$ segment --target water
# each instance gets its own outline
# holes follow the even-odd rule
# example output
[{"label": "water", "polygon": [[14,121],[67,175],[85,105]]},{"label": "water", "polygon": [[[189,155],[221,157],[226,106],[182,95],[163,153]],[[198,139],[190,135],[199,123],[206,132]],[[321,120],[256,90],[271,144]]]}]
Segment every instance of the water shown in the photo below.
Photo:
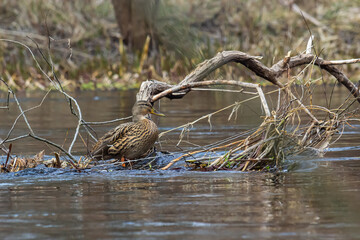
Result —
[{"label": "water", "polygon": [[[359,124],[353,128],[347,127],[342,138],[331,147],[324,157],[304,157],[288,160],[296,163],[295,170],[278,173],[247,173],[222,171],[207,173],[180,171],[122,171],[87,173],[55,170],[42,175],[40,170],[28,171],[21,174],[0,174],[0,239],[7,239],[355,239],[360,238],[360,135]],[[246,97],[233,93],[193,92],[181,100],[163,100],[159,108],[167,117],[156,119],[161,132],[193,120],[199,117]],[[259,125],[261,112],[258,101],[253,101],[241,107],[237,120],[226,121],[229,111],[219,117],[211,117],[212,132],[207,120],[197,123],[180,147],[187,148],[197,144],[202,145],[229,136],[235,132],[251,129]],[[76,120],[68,112],[68,107],[61,96],[55,93],[50,95],[43,109],[38,109],[28,116],[34,129],[39,135],[61,143],[68,147]],[[82,107],[84,118],[89,121],[101,121],[130,115],[131,106],[135,98],[135,92],[89,92],[72,94]],[[24,140],[14,143],[13,151],[19,154],[32,154],[44,149],[49,156],[55,149],[34,141]],[[17,114],[13,102],[10,111],[1,110],[0,121],[0,137],[4,137]],[[158,148],[171,151],[178,150],[174,145],[179,141],[180,130],[165,136]],[[18,96],[26,108],[38,104],[44,92]],[[340,87],[335,92],[332,104],[337,105],[347,94]],[[19,122],[12,137],[27,131],[23,122]],[[77,154],[87,153],[83,143],[79,140],[74,149]],[[95,127],[100,136],[113,125]],[[317,100],[325,101],[320,93]],[[276,104],[276,97],[271,101]]]}]

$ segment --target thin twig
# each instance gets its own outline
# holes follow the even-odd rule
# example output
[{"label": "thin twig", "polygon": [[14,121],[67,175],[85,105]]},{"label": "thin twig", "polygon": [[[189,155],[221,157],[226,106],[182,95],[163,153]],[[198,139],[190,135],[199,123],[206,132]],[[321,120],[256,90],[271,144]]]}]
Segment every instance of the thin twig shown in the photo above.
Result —
[{"label": "thin twig", "polygon": [[7,135],[2,141],[1,143],[0,141],[0,144],[6,141],[10,136],[15,127],[15,126],[17,123],[17,122],[20,118],[21,117],[27,112],[37,108],[41,107],[41,106],[48,95],[51,91],[51,88],[44,96],[39,104],[40,105],[35,106],[25,110],[19,114],[15,120],[14,121],[12,126],[9,131]]},{"label": "thin twig", "polygon": [[[55,81],[44,71],[40,65],[31,49],[26,45],[18,41],[6,39],[0,39],[0,41],[3,41],[18,44],[26,48],[30,53],[32,57],[35,62],[37,67],[46,78],[52,83],[55,88],[56,89],[64,95],[69,101],[71,103],[71,101],[74,102],[75,106],[76,106],[77,114],[73,111],[72,106],[73,105],[69,104],[73,114],[78,117],[78,123],[76,127],[73,139],[69,147],[68,152],[67,151],[63,152],[68,155],[71,155],[71,151],[77,139],[79,132],[80,127],[84,121],[82,117],[81,110],[79,105],[75,99],[64,91],[59,80],[57,78],[53,71],[54,78],[55,76]],[[31,135],[36,136],[31,128],[31,127],[26,118],[25,114],[23,114],[23,117],[29,129]],[[16,101],[19,108],[20,112],[24,112],[23,111],[21,107],[16,98],[15,94],[12,92],[13,95],[15,100]],[[47,63],[51,65],[53,68],[53,64],[51,64],[45,57],[40,50],[41,55]],[[1,80],[8,86],[6,82],[2,79]],[[90,132],[85,128],[91,136],[92,136]],[[9,87],[7,88],[11,91]]]},{"label": "thin twig", "polygon": [[257,84],[243,82],[232,80],[210,80],[208,81],[186,83],[185,83],[181,85],[177,85],[162,92],[152,97],[151,101],[154,102],[167,95],[186,89],[190,89],[194,87],[202,86],[217,85],[233,85],[250,88],[255,88],[258,92],[260,98],[266,114],[266,116],[270,116],[270,112],[264,95],[260,86]]},{"label": "thin twig", "polygon": [[351,64],[360,63],[360,59],[358,57],[357,59],[353,59],[341,60],[333,60],[327,61],[329,60],[324,60],[322,63],[322,65],[338,65]]},{"label": "thin twig", "polygon": [[86,122],[86,124],[91,125],[101,125],[113,123],[125,120],[128,120],[132,118],[132,116],[128,116],[128,117],[116,119],[107,121],[97,122]]},{"label": "thin twig", "polygon": [[78,168],[75,164],[74,162],[76,162],[76,158],[69,152],[67,152],[64,148],[59,145],[48,140],[37,136],[36,135],[28,134],[28,136],[38,140],[44,142],[57,148],[66,154],[71,160],[68,160],[71,165],[75,168],[78,169]]},{"label": "thin twig", "polygon": [[9,91],[10,91],[13,96],[14,99],[21,113],[21,115],[23,118],[31,134],[35,134],[34,133],[23,110],[16,96],[16,95],[9,86],[2,78],[0,75],[0,81],[1,81],[7,86],[8,90]]},{"label": "thin twig", "polygon": [[[206,88],[205,88],[193,88],[190,90],[195,91],[209,91],[224,92],[240,93],[248,93],[243,90],[244,89],[239,90],[223,89]],[[252,94],[251,92],[250,94]]]},{"label": "thin twig", "polygon": [[6,105],[5,106],[1,106],[0,109],[7,109],[8,110],[9,109],[10,97],[11,92],[8,90],[7,92]]},{"label": "thin twig", "polygon": [[6,167],[4,168],[7,168],[8,160],[9,160],[12,148],[12,144],[10,144],[8,149],[6,161],[4,166]]},{"label": "thin twig", "polygon": [[[13,30],[5,29],[0,28],[0,37],[1,35],[6,36],[13,36],[17,38],[15,39],[19,39],[19,37],[23,38],[25,41],[27,37],[29,40],[30,38],[35,39],[38,41],[45,42],[47,41],[48,37],[42,35],[36,34],[30,32],[18,31]],[[84,59],[90,59],[94,57],[90,54],[77,50],[73,50],[74,54],[75,55],[80,57]],[[66,51],[62,48],[59,48],[53,47],[54,50],[58,52],[64,52]],[[34,45],[31,44],[31,42],[28,42],[28,45],[32,47],[36,47],[36,44]],[[39,48],[46,49],[47,47],[41,45]]]}]

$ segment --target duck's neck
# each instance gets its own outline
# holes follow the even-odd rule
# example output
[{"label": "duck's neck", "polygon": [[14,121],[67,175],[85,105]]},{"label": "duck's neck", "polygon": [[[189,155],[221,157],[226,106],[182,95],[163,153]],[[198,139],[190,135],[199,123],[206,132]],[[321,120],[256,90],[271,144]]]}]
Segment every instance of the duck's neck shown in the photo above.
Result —
[{"label": "duck's neck", "polygon": [[133,115],[132,121],[134,122],[138,122],[145,119],[149,119],[145,116],[147,115]]}]

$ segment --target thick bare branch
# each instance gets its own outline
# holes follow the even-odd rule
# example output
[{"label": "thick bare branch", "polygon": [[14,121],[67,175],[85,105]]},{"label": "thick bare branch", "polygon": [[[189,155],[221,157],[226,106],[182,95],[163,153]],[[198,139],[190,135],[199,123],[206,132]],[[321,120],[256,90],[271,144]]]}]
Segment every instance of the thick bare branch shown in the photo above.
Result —
[{"label": "thick bare branch", "polygon": [[[137,94],[137,101],[143,100],[147,101],[150,97],[173,87],[174,86],[163,82],[162,82],[154,80],[147,80],[141,84],[140,90]],[[186,91],[173,93],[168,94],[166,97],[172,99],[182,98],[189,90]]]},{"label": "thick bare branch", "polygon": [[[270,68],[259,61],[259,57],[249,55],[239,51],[226,51],[219,53],[214,57],[203,62],[182,81],[178,85],[174,86],[155,81],[147,81],[143,83],[138,94],[138,99],[151,99],[155,101],[161,98],[154,99],[153,96],[168,89],[175,87],[180,86],[183,90],[178,97],[182,97],[188,92],[186,92],[189,88],[183,86],[190,83],[202,81],[205,78],[216,69],[230,62],[235,62],[240,63],[256,74],[258,76],[272,83],[280,88],[284,88],[284,85],[278,80],[284,72],[286,72],[290,69],[314,62],[314,64],[325,70],[332,75],[351,92],[352,95],[360,102],[360,95],[359,90],[342,72],[332,65],[343,63],[346,64],[358,62],[360,60],[354,59],[347,61],[342,60],[342,62],[326,61],[311,54],[304,54],[292,57],[288,56],[275,64]],[[174,92],[170,91],[166,97],[170,97],[174,96]]]},{"label": "thick bare branch", "polygon": [[201,81],[205,78],[211,73],[218,68],[230,62],[237,62],[241,63],[257,59],[261,59],[263,57],[256,56],[252,56],[242,52],[238,51],[222,51],[224,52],[219,52],[216,56],[210,59],[206,60],[198,65],[196,69],[186,76],[184,80],[177,85],[181,85],[186,84],[192,82],[196,82]]}]

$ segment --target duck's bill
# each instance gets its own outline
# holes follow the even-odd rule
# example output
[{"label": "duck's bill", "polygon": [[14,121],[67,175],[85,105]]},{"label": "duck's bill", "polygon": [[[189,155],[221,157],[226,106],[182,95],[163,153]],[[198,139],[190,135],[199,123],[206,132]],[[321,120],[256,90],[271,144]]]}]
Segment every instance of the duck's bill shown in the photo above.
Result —
[{"label": "duck's bill", "polygon": [[153,107],[150,112],[152,114],[159,116],[166,116],[164,114],[157,112]]}]

